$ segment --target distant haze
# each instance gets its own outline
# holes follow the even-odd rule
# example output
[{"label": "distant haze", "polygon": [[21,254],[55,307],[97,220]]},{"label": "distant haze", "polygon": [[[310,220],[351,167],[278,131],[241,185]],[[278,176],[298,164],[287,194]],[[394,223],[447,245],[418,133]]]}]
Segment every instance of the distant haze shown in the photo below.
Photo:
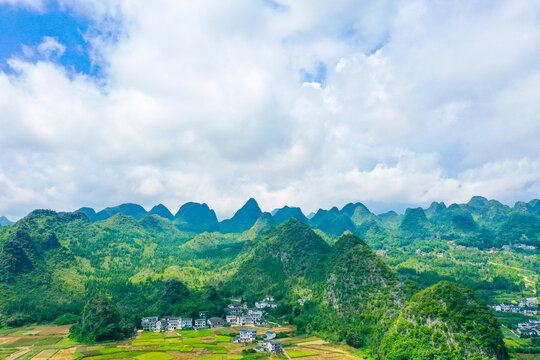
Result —
[{"label": "distant haze", "polygon": [[305,214],[359,200],[374,212],[428,205],[433,201],[464,203],[476,194],[508,204],[540,197],[540,29],[538,1],[352,1],[275,0],[187,1],[136,2],[124,0],[72,0],[68,1],[0,0],[0,214],[14,220],[37,208],[71,211],[85,205],[97,210],[127,202],[142,204],[147,210],[161,202],[174,213],[188,200],[208,204],[222,220],[231,216],[252,196],[266,212],[285,205],[301,207]]}]

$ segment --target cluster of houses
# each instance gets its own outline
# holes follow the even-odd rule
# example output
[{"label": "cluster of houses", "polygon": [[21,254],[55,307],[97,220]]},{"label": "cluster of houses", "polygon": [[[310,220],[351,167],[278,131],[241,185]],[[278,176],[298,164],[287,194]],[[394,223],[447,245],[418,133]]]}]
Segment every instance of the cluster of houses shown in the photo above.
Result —
[{"label": "cluster of houses", "polygon": [[[419,249],[418,248],[415,252],[416,255],[425,256],[429,254]],[[439,258],[443,258],[444,257],[444,253],[434,253],[435,256]]]},{"label": "cluster of houses", "polygon": [[521,300],[518,304],[506,303],[502,303],[491,305],[489,306],[494,310],[500,312],[523,313],[521,314],[532,316],[538,314],[538,302],[536,298],[529,298]]},{"label": "cluster of houses", "polygon": [[221,317],[211,317],[207,319],[207,311],[200,311],[198,319],[179,317],[175,317],[169,316],[165,317],[160,320],[157,316],[142,318],[141,324],[144,331],[151,332],[172,331],[186,329],[196,329],[213,328],[222,326],[226,323]]},{"label": "cluster of houses", "polygon": [[519,323],[517,329],[518,334],[522,337],[525,337],[540,336],[540,319],[534,319],[530,320],[526,323]]},{"label": "cluster of houses", "polygon": [[[279,341],[275,341],[276,334],[272,332],[266,332],[266,339],[259,342],[255,350],[258,352],[262,352],[266,351],[274,353],[282,353],[282,345]],[[237,343],[252,342],[257,339],[257,333],[255,330],[245,329],[240,331],[239,335],[234,338],[233,342]]]},{"label": "cluster of houses", "polygon": [[275,301],[273,296],[267,296],[266,298],[261,301],[257,302],[255,302],[255,307],[258,309],[262,309],[271,308],[273,309],[277,307],[277,303]]},{"label": "cluster of houses", "polygon": [[505,250],[509,250],[513,248],[517,249],[530,250],[535,250],[536,248],[535,246],[527,245],[519,243],[517,244],[515,244],[503,245],[502,249]]},{"label": "cluster of houses", "polygon": [[274,296],[268,296],[261,301],[255,302],[255,308],[248,308],[247,303],[239,304],[231,304],[225,309],[226,317],[225,319],[226,323],[233,325],[263,325],[267,324],[263,316],[265,309],[272,309],[277,307],[277,304],[274,300]]},{"label": "cluster of houses", "polygon": [[255,308],[248,308],[247,303],[239,304],[230,304],[225,310],[226,315],[225,319],[218,317],[213,317],[207,318],[207,311],[200,311],[198,319],[171,316],[165,317],[160,320],[157,316],[142,318],[141,324],[144,331],[153,332],[182,330],[183,329],[199,329],[220,327],[227,324],[232,325],[267,325],[263,317],[264,310],[268,308],[276,308],[277,304],[274,300],[274,296],[268,296],[261,301],[255,303]]}]

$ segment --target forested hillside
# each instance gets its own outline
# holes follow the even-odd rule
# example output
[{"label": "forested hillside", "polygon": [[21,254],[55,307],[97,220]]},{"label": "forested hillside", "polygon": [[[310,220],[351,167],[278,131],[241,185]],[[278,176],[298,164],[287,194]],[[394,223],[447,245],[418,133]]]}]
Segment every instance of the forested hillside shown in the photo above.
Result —
[{"label": "forested hillside", "polygon": [[[314,333],[334,341],[343,341],[355,347],[369,349],[370,354],[409,351],[410,344],[400,337],[404,328],[432,351],[442,350],[461,356],[479,353],[478,359],[503,358],[505,353],[498,324],[482,301],[490,302],[534,296],[538,285],[540,233],[540,202],[535,200],[510,207],[493,200],[476,197],[466,204],[433,203],[429,208],[408,209],[401,215],[394,212],[376,215],[361,203],[349,203],[341,209],[320,210],[309,219],[297,208],[285,207],[270,213],[262,212],[256,201],[251,198],[230,220],[220,221],[208,204],[186,203],[174,214],[161,204],[148,211],[136,204],[126,204],[97,211],[86,207],[72,213],[59,213],[49,210],[36,210],[16,223],[0,228],[0,327],[77,318],[88,301],[99,295],[107,295],[119,311],[123,324],[138,325],[141,315],[168,314],[195,316],[202,308],[219,317],[231,299],[255,300],[268,295],[274,295],[281,306],[271,312],[276,320],[295,324],[299,331]],[[462,294],[452,304],[454,310],[446,314],[428,304],[455,292]],[[475,328],[484,328],[496,338],[496,343],[454,321],[470,315]],[[444,346],[464,341],[465,337],[477,339],[466,346]],[[442,280],[466,285],[470,290],[445,283],[437,285]],[[476,304],[473,308],[463,310],[461,302]],[[430,340],[423,330],[427,323]]]}]

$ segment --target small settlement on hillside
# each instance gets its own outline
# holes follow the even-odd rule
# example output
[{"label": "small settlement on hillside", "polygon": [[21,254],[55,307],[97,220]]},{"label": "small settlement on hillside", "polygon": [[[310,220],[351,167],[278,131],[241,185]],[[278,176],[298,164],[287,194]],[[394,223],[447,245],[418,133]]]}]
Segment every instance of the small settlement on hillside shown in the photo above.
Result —
[{"label": "small settlement on hillside", "polygon": [[[267,296],[266,298],[255,303],[255,308],[248,307],[247,303],[239,304],[230,304],[223,310],[226,315],[225,320],[221,317],[213,317],[207,318],[207,311],[199,311],[199,318],[195,319],[186,317],[164,316],[160,321],[158,316],[146,317],[142,318],[141,323],[143,331],[148,332],[157,332],[194,329],[216,328],[226,326],[253,326],[266,325],[267,323],[264,317],[266,310],[276,308],[277,304],[274,300],[274,296]],[[266,340],[262,341],[256,349],[258,351],[268,351],[276,353],[281,352],[281,343],[273,340],[277,334],[270,332],[266,332]],[[257,340],[257,334],[256,330],[248,329],[241,329],[238,336],[233,339],[233,342],[240,343],[252,342]]]},{"label": "small settlement on hillside", "polygon": [[525,323],[519,323],[517,329],[518,334],[522,337],[536,337],[536,336],[540,337],[540,319],[532,319]]},{"label": "small settlement on hillside", "polygon": [[521,300],[518,304],[506,303],[500,303],[489,306],[493,309],[498,312],[502,312],[521,313],[525,315],[533,316],[538,314],[538,302],[536,298],[529,298]]}]

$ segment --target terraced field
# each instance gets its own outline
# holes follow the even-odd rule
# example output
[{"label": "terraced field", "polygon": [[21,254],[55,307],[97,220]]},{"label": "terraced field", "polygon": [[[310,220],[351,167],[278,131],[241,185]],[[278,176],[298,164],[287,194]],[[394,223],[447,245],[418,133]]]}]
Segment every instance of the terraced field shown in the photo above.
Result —
[{"label": "terraced field", "polygon": [[[33,326],[15,329],[0,329],[0,360],[114,360],[118,359],[149,360],[229,360],[250,359],[255,360],[271,358],[269,353],[247,353],[243,350],[254,349],[258,344],[236,344],[231,341],[241,328],[235,327],[214,329],[181,331],[162,333],[146,333],[138,332],[134,338],[126,341],[100,344],[83,344],[74,342],[68,338],[69,326]],[[360,359],[351,352],[329,344],[318,338],[307,336],[280,339],[292,358],[304,358],[312,360],[325,359]],[[271,329],[276,332],[291,332],[292,328],[283,327]],[[269,328],[256,328],[258,335],[262,337]],[[279,358],[286,358],[283,354]]]}]

